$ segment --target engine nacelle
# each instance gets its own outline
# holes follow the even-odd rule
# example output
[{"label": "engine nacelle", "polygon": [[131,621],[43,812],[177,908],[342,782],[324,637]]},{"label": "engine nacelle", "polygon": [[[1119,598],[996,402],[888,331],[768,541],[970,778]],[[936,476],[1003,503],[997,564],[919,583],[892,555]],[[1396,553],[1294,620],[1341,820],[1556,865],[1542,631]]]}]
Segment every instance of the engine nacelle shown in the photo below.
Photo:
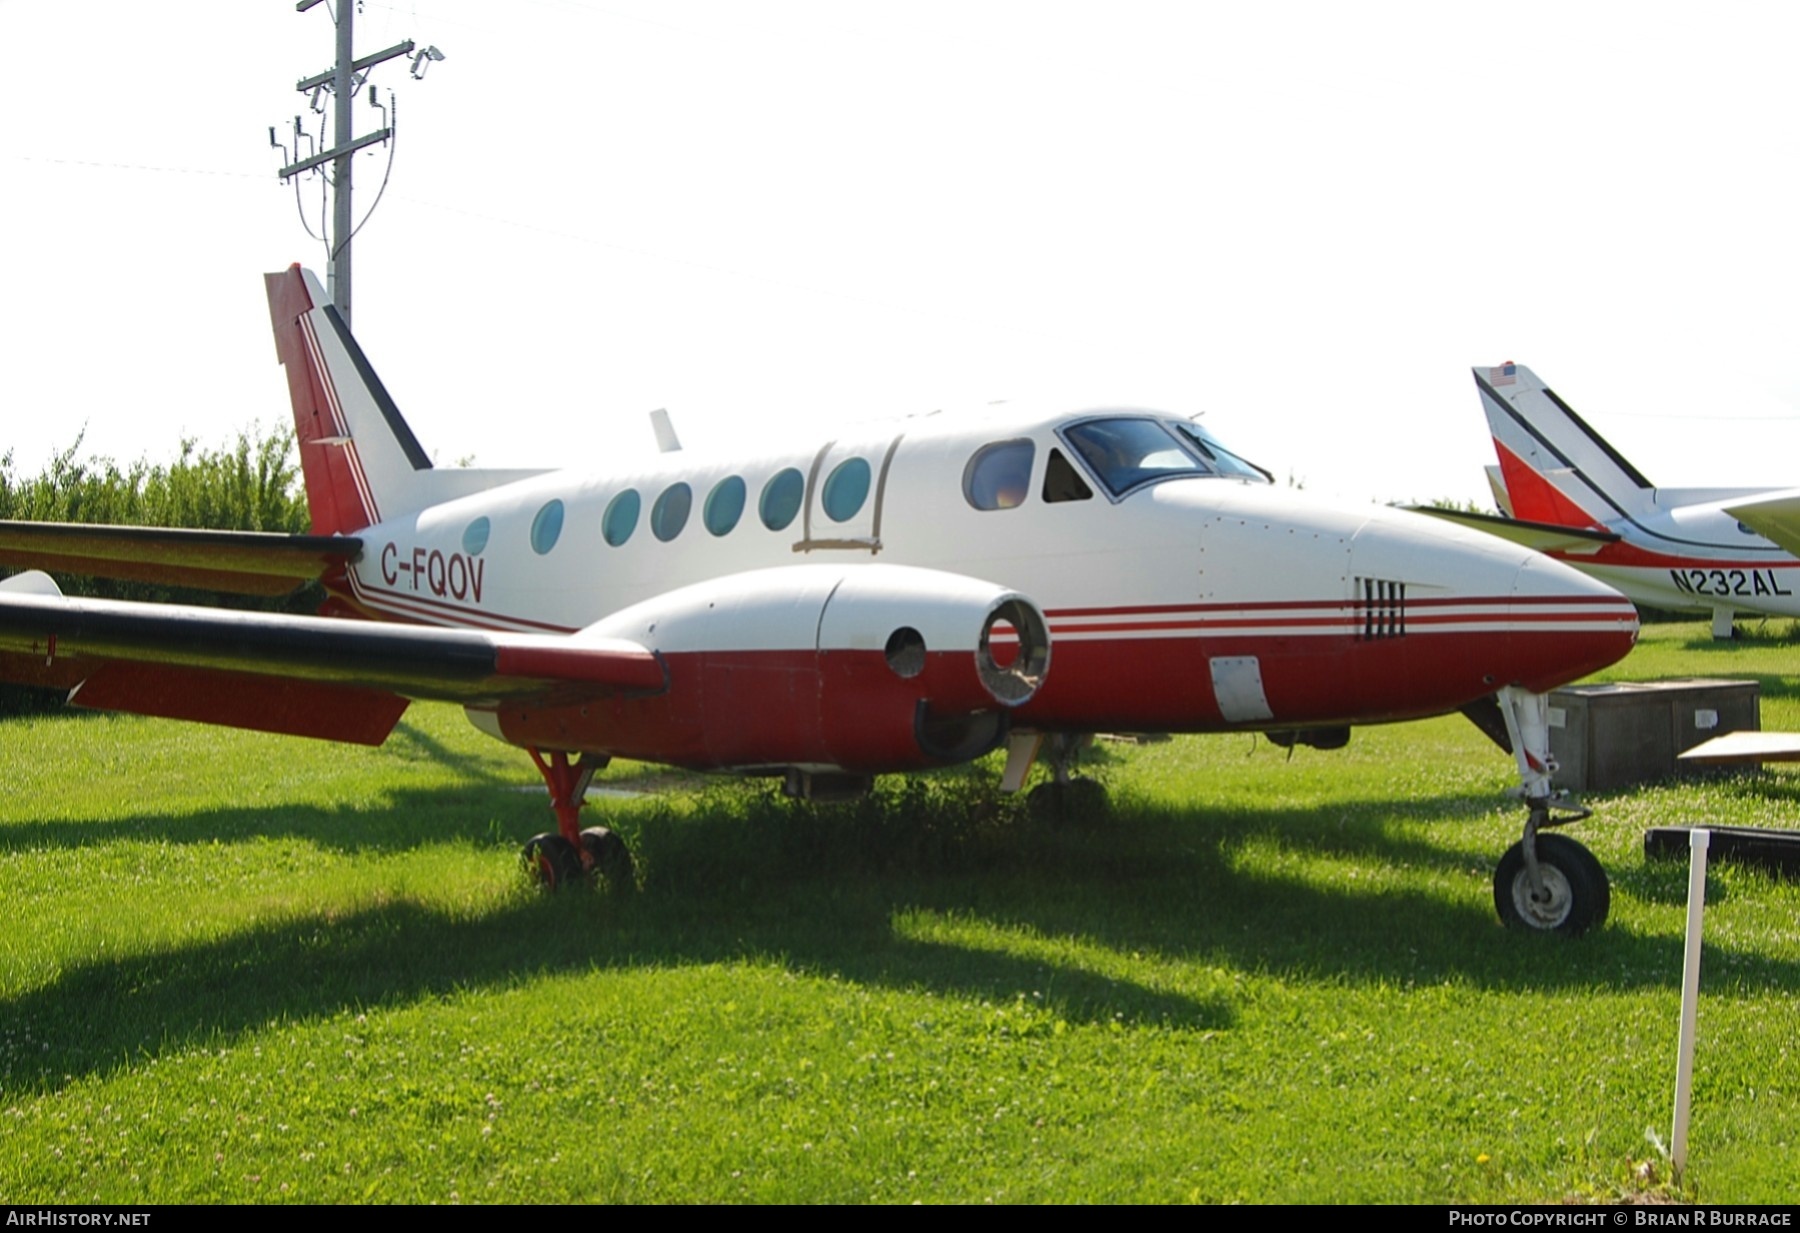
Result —
[{"label": "engine nacelle", "polygon": [[572,638],[626,639],[654,651],[667,667],[668,689],[655,695],[547,708],[508,707],[470,714],[478,726],[515,744],[633,757],[699,768],[872,773],[944,764],[979,756],[1005,739],[1008,711],[1033,697],[1050,663],[1047,623],[1034,603],[1005,587],[946,572],[878,564],[810,564],[747,572],[674,590],[611,615]]}]

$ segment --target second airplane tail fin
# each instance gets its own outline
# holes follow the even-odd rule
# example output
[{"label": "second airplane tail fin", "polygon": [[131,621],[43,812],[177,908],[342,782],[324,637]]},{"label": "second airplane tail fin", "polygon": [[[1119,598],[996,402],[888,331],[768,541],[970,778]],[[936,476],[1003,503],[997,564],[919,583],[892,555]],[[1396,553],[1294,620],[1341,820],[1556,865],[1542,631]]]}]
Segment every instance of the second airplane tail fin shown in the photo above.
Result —
[{"label": "second airplane tail fin", "polygon": [[1528,368],[1508,363],[1472,369],[1496,449],[1503,485],[1515,518],[1569,527],[1600,528],[1613,518],[1642,509],[1654,499],[1654,485],[1602,438]]},{"label": "second airplane tail fin", "polygon": [[431,462],[313,274],[297,265],[264,276],[278,356],[286,372],[313,529],[316,534],[350,534],[382,520],[386,503],[390,514],[415,501],[416,477],[431,470]]}]

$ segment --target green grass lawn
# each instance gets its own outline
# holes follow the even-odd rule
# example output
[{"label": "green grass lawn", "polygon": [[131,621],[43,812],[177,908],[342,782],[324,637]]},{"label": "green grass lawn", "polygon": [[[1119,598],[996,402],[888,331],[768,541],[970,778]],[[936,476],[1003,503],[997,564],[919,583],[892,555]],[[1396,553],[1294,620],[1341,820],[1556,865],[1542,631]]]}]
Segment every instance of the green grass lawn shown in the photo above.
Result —
[{"label": "green grass lawn", "polygon": [[[1093,763],[1117,802],[1109,821],[1036,823],[991,791],[996,769],[885,784],[870,802],[820,809],[786,803],[763,785],[706,784],[621,764],[606,779],[659,791],[589,809],[628,836],[640,860],[636,893],[535,894],[517,873],[517,845],[552,822],[527,759],[475,733],[455,710],[416,706],[386,748],[371,751],[131,718],[75,715],[0,723],[0,1195],[10,1202],[404,1201],[1553,1201],[1665,1189],[1686,873],[1644,863],[1645,826],[1690,821],[1800,822],[1800,778],[1791,773],[1679,784],[1589,800],[1597,817],[1573,829],[1613,874],[1613,915],[1601,932],[1573,941],[1505,932],[1492,910],[1491,869],[1522,823],[1509,761],[1460,718],[1358,732],[1346,751],[1287,753],[1249,735],[1101,747]],[[1800,988],[1800,890],[1751,871],[1713,869],[1687,1196],[1713,1202],[1792,1201],[1800,1096],[1789,1055]],[[1799,647],[1770,638],[1714,647],[1701,625],[1655,625],[1614,677],[1759,676],[1766,727],[1800,727]]]}]

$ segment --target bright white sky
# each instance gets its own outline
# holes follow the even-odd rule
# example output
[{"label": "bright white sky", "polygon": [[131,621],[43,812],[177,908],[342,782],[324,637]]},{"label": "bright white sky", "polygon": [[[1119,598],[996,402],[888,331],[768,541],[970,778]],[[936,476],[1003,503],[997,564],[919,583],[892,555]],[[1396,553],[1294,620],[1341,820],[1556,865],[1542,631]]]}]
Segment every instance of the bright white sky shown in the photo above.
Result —
[{"label": "bright white sky", "polygon": [[[425,445],[443,462],[566,466],[650,449],[646,411],[666,405],[687,444],[1035,394],[1206,410],[1209,428],[1244,453],[1314,489],[1373,499],[1486,498],[1480,468],[1492,460],[1468,366],[1529,363],[1659,484],[1800,484],[1800,371],[1792,363],[1799,286],[1800,4],[1046,2],[601,0],[368,0],[357,20],[359,55],[411,37],[447,52],[421,83],[392,61],[372,81],[401,100],[397,154],[388,191],[356,243],[354,329]],[[211,445],[288,415],[258,274],[299,259],[324,271],[265,135],[305,108],[292,83],[329,66],[331,18],[284,1],[0,0],[0,185],[9,261],[0,317],[0,444],[28,474],[85,427],[90,451],[171,459],[183,434]],[[386,154],[358,158],[359,205],[373,202]],[[359,98],[358,133],[379,122]]]}]

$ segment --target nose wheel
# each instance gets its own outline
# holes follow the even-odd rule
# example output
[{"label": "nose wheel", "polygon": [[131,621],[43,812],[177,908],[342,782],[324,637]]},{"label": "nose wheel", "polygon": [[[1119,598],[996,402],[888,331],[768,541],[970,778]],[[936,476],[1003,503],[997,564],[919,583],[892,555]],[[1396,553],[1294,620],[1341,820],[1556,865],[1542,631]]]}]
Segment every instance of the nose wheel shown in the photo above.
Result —
[{"label": "nose wheel", "polygon": [[1603,924],[1610,909],[1610,884],[1603,868],[1587,847],[1565,836],[1550,834],[1533,836],[1534,854],[1527,856],[1527,840],[1518,841],[1503,856],[1494,875],[1494,902],[1500,918],[1509,927],[1529,931],[1552,932],[1570,936],[1579,935]]}]

